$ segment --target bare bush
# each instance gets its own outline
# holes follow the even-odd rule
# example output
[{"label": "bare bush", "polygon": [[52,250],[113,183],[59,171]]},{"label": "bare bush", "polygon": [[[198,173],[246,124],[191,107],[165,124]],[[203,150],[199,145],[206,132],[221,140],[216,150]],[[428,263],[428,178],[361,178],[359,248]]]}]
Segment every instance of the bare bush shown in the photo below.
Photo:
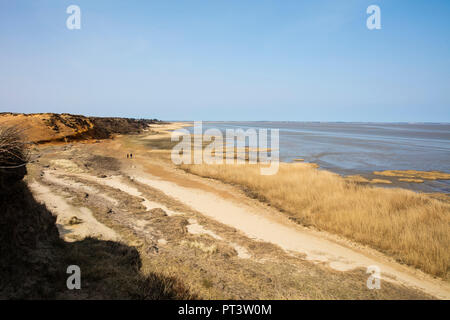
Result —
[{"label": "bare bush", "polygon": [[24,136],[24,130],[17,126],[2,126],[0,129],[0,167],[14,167],[21,166],[27,163],[29,159],[29,149]]}]

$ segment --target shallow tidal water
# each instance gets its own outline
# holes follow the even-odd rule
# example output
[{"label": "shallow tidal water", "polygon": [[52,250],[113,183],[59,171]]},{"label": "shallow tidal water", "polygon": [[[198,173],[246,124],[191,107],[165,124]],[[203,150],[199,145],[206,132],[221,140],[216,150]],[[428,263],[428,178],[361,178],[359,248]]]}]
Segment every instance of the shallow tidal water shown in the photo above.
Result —
[{"label": "shallow tidal water", "polygon": [[[203,129],[216,128],[224,132],[226,128],[235,129],[241,128],[245,130],[251,128],[279,129],[280,135],[280,161],[290,162],[297,158],[302,158],[307,162],[317,163],[322,168],[345,175],[356,174],[373,177],[372,172],[386,170],[413,170],[450,172],[450,124],[414,123],[344,123],[314,122],[203,122]],[[391,185],[429,192],[450,192],[450,180],[426,181],[422,184],[397,182]]]}]

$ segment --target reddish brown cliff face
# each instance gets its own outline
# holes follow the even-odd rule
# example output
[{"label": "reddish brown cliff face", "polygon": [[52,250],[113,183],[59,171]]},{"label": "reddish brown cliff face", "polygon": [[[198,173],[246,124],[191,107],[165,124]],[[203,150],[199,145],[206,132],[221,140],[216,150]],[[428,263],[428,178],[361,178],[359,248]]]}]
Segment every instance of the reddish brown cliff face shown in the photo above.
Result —
[{"label": "reddish brown cliff face", "polygon": [[46,113],[38,114],[24,114],[4,113],[0,115],[0,126],[6,126],[13,125],[18,126],[23,129],[28,141],[35,143],[41,143],[57,141],[70,141],[84,139],[103,139],[111,137],[114,134],[131,134],[140,132],[150,124],[158,122],[157,120],[132,119],[126,118],[114,118],[88,117],[79,115]]}]

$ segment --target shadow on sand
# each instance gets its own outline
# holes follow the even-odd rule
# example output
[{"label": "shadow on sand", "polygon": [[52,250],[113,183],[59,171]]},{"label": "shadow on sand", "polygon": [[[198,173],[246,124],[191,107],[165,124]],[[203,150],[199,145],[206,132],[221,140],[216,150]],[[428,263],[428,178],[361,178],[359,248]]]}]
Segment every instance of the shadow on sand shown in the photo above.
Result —
[{"label": "shadow on sand", "polygon": [[[6,188],[0,187],[0,299],[190,299],[195,298],[179,279],[156,273],[142,274],[140,270],[142,265],[139,253],[135,248],[122,243],[89,238],[71,243],[60,240],[56,225],[56,219],[44,205],[37,203],[25,183],[20,180]],[[81,271],[81,290],[69,290],[66,284],[67,278],[71,275],[66,272],[69,265],[78,265]]]}]

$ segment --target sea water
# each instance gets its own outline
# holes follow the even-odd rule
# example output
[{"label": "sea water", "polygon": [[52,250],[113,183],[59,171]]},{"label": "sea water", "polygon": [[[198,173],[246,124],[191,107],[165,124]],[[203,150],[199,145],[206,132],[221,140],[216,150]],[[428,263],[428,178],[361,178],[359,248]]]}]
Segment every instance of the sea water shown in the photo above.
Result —
[{"label": "sea water", "polygon": [[[302,158],[307,162],[317,163],[322,168],[345,175],[353,174],[370,175],[375,171],[388,170],[413,170],[450,172],[450,124],[446,123],[367,123],[293,122],[262,122],[203,122],[203,131],[212,128],[218,128],[224,132],[228,128],[234,129],[241,128],[245,130],[251,128],[279,129],[280,136],[279,147],[281,161],[290,162],[298,158]],[[404,183],[398,185],[413,189],[431,192],[450,192],[450,180],[437,180],[435,181],[426,181],[422,184]]]}]

